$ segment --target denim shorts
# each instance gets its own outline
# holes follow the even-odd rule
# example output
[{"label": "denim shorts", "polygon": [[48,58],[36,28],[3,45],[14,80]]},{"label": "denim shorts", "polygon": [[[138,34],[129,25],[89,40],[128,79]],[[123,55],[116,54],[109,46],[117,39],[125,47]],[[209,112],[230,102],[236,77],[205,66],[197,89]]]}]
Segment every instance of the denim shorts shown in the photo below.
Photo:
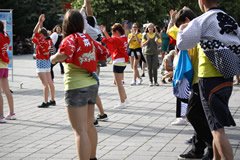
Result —
[{"label": "denim shorts", "polygon": [[220,77],[218,78],[200,78],[199,85],[200,92],[203,109],[205,113],[208,124],[211,131],[216,130],[223,128],[225,127],[223,126],[236,126],[236,124],[233,118],[229,109],[228,103],[232,92],[233,87],[232,86],[233,78],[229,78],[227,79]]},{"label": "denim shorts", "polygon": [[65,91],[65,102],[68,108],[69,107],[80,107],[84,106],[88,104],[94,104],[96,103],[96,99],[98,92],[98,85],[93,85],[91,86],[90,86],[83,88],[76,89],[70,90]]}]

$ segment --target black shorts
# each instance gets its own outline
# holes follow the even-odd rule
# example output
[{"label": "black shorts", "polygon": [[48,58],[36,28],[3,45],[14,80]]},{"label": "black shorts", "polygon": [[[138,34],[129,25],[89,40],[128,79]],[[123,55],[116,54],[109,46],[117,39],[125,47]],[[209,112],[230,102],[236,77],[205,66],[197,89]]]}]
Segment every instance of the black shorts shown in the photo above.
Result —
[{"label": "black shorts", "polygon": [[220,77],[217,77],[213,78],[201,78],[199,82],[199,86],[201,98],[202,103],[205,114],[211,131],[216,130],[222,128],[224,128],[224,126],[236,126],[236,124],[233,118],[229,109],[228,103],[232,92],[233,87],[232,86],[233,78],[223,79],[225,78]]},{"label": "black shorts", "polygon": [[113,72],[116,73],[123,73],[126,67],[127,66],[119,66],[113,65]]}]

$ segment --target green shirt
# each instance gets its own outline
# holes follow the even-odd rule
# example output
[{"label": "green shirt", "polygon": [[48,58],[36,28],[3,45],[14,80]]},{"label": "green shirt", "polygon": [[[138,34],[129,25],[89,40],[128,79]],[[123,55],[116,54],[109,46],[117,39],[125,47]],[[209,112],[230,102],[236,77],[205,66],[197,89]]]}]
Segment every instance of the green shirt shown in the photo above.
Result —
[{"label": "green shirt", "polygon": [[92,78],[94,77],[89,76],[89,74],[86,70],[82,69],[75,65],[70,63],[64,63],[64,72],[65,70],[64,79],[64,90],[69,90],[81,88],[87,87],[92,85],[96,85],[97,83],[96,79]]}]

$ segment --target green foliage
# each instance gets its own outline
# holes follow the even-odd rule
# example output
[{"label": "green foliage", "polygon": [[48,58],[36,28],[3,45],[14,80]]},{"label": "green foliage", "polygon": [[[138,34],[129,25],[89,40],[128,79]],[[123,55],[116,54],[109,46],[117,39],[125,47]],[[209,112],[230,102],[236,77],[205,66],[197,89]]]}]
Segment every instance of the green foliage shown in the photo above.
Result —
[{"label": "green foliage", "polygon": [[16,36],[25,37],[31,37],[33,29],[35,26],[38,20],[39,15],[43,12],[46,16],[46,22],[45,20],[44,25],[47,29],[51,30],[56,24],[60,23],[58,15],[63,13],[63,9],[62,1],[60,0],[54,0],[56,1],[48,0],[37,0],[39,1],[33,0],[0,0],[1,8],[2,9],[14,9],[13,11],[13,15],[14,33]]},{"label": "green foliage", "polygon": [[[164,20],[169,20],[168,11],[171,9],[180,9],[184,6],[190,7],[197,15],[201,14],[197,1],[189,0],[140,0],[136,1],[128,0],[92,0],[92,5],[94,13],[98,20],[100,24],[104,24],[108,26],[116,22],[123,22],[123,20],[127,20],[131,22],[137,22],[141,24],[148,22],[152,22],[161,26],[165,25],[164,24]],[[240,3],[237,3],[237,0],[231,0],[227,1],[222,1],[221,6],[223,6],[228,12],[231,15],[240,23],[240,12],[238,11],[240,8]],[[71,3],[74,7],[80,9],[83,2],[83,0],[75,0]]]}]

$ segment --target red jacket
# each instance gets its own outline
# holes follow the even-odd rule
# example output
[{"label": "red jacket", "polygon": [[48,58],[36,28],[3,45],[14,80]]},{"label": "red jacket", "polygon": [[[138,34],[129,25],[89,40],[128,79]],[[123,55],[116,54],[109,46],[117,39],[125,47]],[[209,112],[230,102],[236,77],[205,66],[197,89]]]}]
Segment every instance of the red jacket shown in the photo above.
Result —
[{"label": "red jacket", "polygon": [[32,39],[33,43],[36,44],[36,59],[47,60],[50,58],[50,52],[51,48],[53,45],[53,43],[51,39],[46,39],[43,35],[39,33],[35,33]]},{"label": "red jacket", "polygon": [[86,70],[91,73],[96,71],[97,65],[97,58],[103,58],[105,59],[108,52],[106,48],[99,43],[93,40],[88,34],[78,33],[74,33],[64,38],[59,48],[59,52],[68,56],[68,58],[64,61],[67,63],[71,63],[76,65]]},{"label": "red jacket", "polygon": [[8,63],[9,63],[9,59],[7,51],[8,47],[10,43],[10,39],[7,34],[4,34],[0,33],[0,58],[3,62]]},{"label": "red jacket", "polygon": [[127,38],[126,36],[122,36],[120,37],[116,37],[104,38],[103,37],[102,42],[106,44],[106,45],[109,50],[112,57],[112,60],[114,60],[118,58],[125,58],[125,62],[128,62],[129,56],[128,58],[127,49],[127,44],[128,46]]}]

